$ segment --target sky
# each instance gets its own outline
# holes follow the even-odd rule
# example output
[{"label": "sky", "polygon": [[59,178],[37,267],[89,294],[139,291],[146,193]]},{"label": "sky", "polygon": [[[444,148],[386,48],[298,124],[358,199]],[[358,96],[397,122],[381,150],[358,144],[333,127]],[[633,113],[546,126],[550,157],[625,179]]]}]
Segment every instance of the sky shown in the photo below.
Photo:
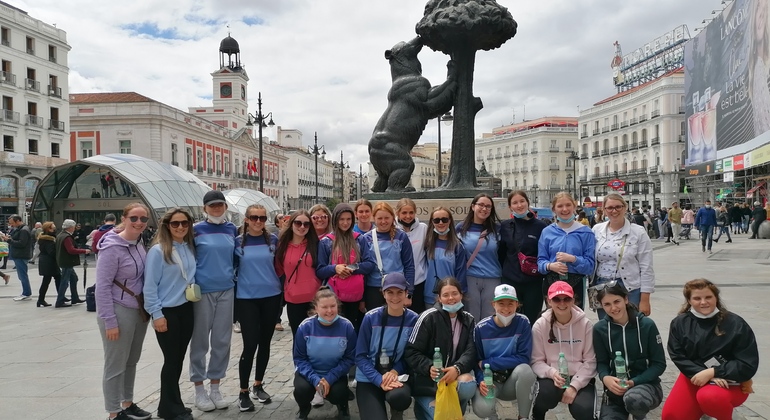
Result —
[{"label": "sky", "polygon": [[[415,36],[415,25],[422,17],[426,0],[135,0],[128,2],[85,0],[4,0],[32,16],[66,31],[69,45],[69,93],[133,91],[179,109],[211,105],[212,89],[211,73],[219,69],[219,43],[229,33],[240,43],[241,59],[249,76],[250,112],[256,112],[257,91],[263,94],[263,113],[272,112],[276,125],[302,130],[304,143],[311,144],[315,131],[329,158],[338,160],[341,149],[352,169],[368,161],[367,145],[375,125],[386,108],[391,77],[384,51]],[[518,34],[496,50],[477,52],[474,76],[474,93],[485,105],[475,118],[476,137],[499,126],[545,116],[577,116],[581,110],[617,92],[611,81],[610,63],[614,53],[613,42],[619,41],[625,54],[685,23],[693,38],[704,20],[713,17],[712,11],[723,7],[718,0],[498,0],[518,23]],[[420,54],[424,76],[435,86],[445,81],[448,56],[425,47]],[[437,122],[430,120],[420,142],[436,142]],[[443,126],[442,145],[451,145],[451,127]]]}]

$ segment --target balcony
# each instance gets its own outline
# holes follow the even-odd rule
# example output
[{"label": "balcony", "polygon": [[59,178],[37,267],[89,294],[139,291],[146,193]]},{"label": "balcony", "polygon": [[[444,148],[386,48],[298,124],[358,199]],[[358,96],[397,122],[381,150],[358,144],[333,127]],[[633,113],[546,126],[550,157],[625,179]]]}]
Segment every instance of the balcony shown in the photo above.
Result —
[{"label": "balcony", "polygon": [[559,152],[560,150],[558,146],[553,146],[549,148],[549,152]]},{"label": "balcony", "polygon": [[209,175],[213,175],[214,171],[213,170],[209,168],[209,169],[206,170],[207,174]]},{"label": "balcony", "polygon": [[65,125],[63,121],[53,120],[54,119],[49,119],[49,129],[59,131],[64,131],[65,129]]},{"label": "balcony", "polygon": [[507,153],[504,153],[503,157],[506,158],[510,158],[511,156],[510,152],[505,152]]},{"label": "balcony", "polygon": [[202,166],[198,166],[197,168],[197,172],[200,173],[204,172],[203,171],[203,167]]},{"label": "balcony", "polygon": [[12,110],[3,109],[1,114],[0,112],[0,120],[8,122],[19,123],[19,113]]},{"label": "balcony", "polygon": [[533,148],[530,153],[532,154],[536,154],[540,151],[537,149],[536,149]]},{"label": "balcony", "polygon": [[29,46],[26,50],[27,53],[33,55],[35,55],[35,49],[33,48],[29,48]]},{"label": "balcony", "polygon": [[678,113],[681,114],[685,114],[685,107],[684,105],[680,105],[678,109]]},{"label": "balcony", "polygon": [[555,191],[560,191],[566,189],[563,185],[559,184],[550,184],[547,186],[548,190]]},{"label": "balcony", "polygon": [[571,153],[575,150],[570,146],[566,146],[568,147],[565,147],[564,152]]},{"label": "balcony", "polygon": [[30,126],[34,126],[42,128],[44,120],[43,117],[27,114],[27,119],[26,124]]},{"label": "balcony", "polygon": [[593,130],[593,135],[598,135],[600,132],[598,128]]},{"label": "balcony", "polygon": [[582,182],[586,182],[588,178],[587,177],[586,175],[583,175],[579,177],[579,181]]},{"label": "balcony", "polygon": [[40,82],[33,79],[26,78],[25,81],[25,89],[28,90],[38,92],[40,91]]},{"label": "balcony", "polygon": [[580,159],[587,159],[588,157],[588,153],[581,153],[580,155]]},{"label": "balcony", "polygon": [[584,132],[584,133],[581,134],[580,138],[583,139],[588,137],[588,134]]},{"label": "balcony", "polygon": [[660,110],[653,110],[651,114],[651,118],[655,118],[660,116]]},{"label": "balcony", "polygon": [[506,169],[502,172],[506,175],[510,175],[511,174],[511,170],[510,169]]},{"label": "balcony", "polygon": [[517,168],[513,168],[511,171],[512,174],[516,174],[519,173],[519,169]]},{"label": "balcony", "polygon": [[560,166],[557,164],[553,164],[549,165],[549,170],[556,170],[556,171],[560,170]]},{"label": "balcony", "polygon": [[62,96],[62,92],[61,88],[56,86],[48,85],[48,94],[49,96],[61,98]]},{"label": "balcony", "polygon": [[502,158],[502,154],[500,153],[496,153],[495,155],[495,159],[500,159]]},{"label": "balcony", "polygon": [[602,149],[601,151],[601,155],[604,156],[609,155],[609,149]]},{"label": "balcony", "polygon": [[528,172],[529,168],[530,167],[524,166],[521,168],[521,172],[523,173]]},{"label": "balcony", "polygon": [[624,152],[629,150],[628,145],[624,145],[620,146],[620,152]]},{"label": "balcony", "polygon": [[647,140],[642,140],[640,143],[640,148],[645,148],[649,145],[648,144]]},{"label": "balcony", "polygon": [[610,154],[613,154],[618,153],[618,147],[614,147],[610,148]]},{"label": "balcony", "polygon": [[222,174],[223,173],[219,170],[217,170],[216,173],[217,176],[221,176]]},{"label": "balcony", "polygon": [[638,119],[634,117],[630,121],[630,125],[634,125],[638,123]]},{"label": "balcony", "polygon": [[493,160],[493,155],[489,154],[488,156],[487,154],[486,160],[489,161]]},{"label": "balcony", "polygon": [[483,156],[477,156],[476,159],[477,162],[480,162],[484,160]]},{"label": "balcony", "polygon": [[226,171],[224,173],[225,177],[230,177],[231,173],[232,172]]},{"label": "balcony", "polygon": [[7,38],[3,38],[0,42],[3,46],[10,47],[10,40]]},{"label": "balcony", "polygon": [[651,145],[656,145],[660,144],[660,139],[659,137],[655,137],[651,139]]},{"label": "balcony", "polygon": [[602,133],[606,133],[610,131],[610,130],[609,126],[604,126],[601,131]]},{"label": "balcony", "polygon": [[511,155],[512,157],[516,157],[520,155],[520,154],[518,150],[514,150]]},{"label": "balcony", "polygon": [[639,117],[639,121],[640,123],[645,121],[649,118],[647,118],[647,114],[643,114]]},{"label": "balcony", "polygon": [[179,166],[179,163],[177,161],[173,161],[172,159],[171,165],[175,166]]},{"label": "balcony", "polygon": [[629,122],[627,120],[623,120],[625,121],[622,121],[620,127],[623,128],[627,127],[629,126]]},{"label": "balcony", "polygon": [[617,123],[615,123],[611,125],[611,129],[612,131],[620,129],[619,128],[619,124]]},{"label": "balcony", "polygon": [[16,75],[13,74],[9,72],[3,71],[1,72],[0,73],[0,83],[3,83],[15,86],[16,84]]},{"label": "balcony", "polygon": [[57,63],[57,59],[56,56],[52,55],[49,55],[49,61],[53,63]]},{"label": "balcony", "polygon": [[529,154],[529,152],[525,149],[521,151],[521,155],[523,156]]},{"label": "balcony", "polygon": [[686,136],[684,134],[680,134],[678,137],[678,142],[682,143],[685,142]]},{"label": "balcony", "polygon": [[592,151],[592,156],[590,157],[595,158],[600,156],[600,152],[598,150],[593,152]]},{"label": "balcony", "polygon": [[531,172],[535,173],[533,172],[538,172],[538,166],[533,166],[532,165]]},{"label": "balcony", "polygon": [[637,142],[632,142],[630,146],[630,150],[635,150],[639,148],[639,143]]}]

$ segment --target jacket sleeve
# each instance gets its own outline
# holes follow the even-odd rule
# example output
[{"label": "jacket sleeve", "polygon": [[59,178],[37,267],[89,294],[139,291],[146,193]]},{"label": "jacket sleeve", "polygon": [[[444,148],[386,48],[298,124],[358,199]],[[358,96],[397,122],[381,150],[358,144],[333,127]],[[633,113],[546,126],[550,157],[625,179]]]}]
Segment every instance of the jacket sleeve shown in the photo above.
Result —
[{"label": "jacket sleeve", "polygon": [[[112,289],[114,286],[113,281],[118,270],[120,258],[118,253],[124,252],[125,248],[118,250],[116,246],[111,246],[101,251],[100,258],[97,262],[96,273],[96,282],[95,297],[97,308],[97,315],[105,322],[105,329],[119,328],[113,304]],[[64,244],[71,243],[72,239],[69,237],[64,239]]]},{"label": "jacket sleeve", "polygon": [[[475,322],[473,322],[467,335],[462,354],[456,359],[455,363],[459,368],[461,373],[472,373],[474,366],[478,366],[478,362],[474,340],[473,336],[474,336],[473,332],[475,328]],[[461,346],[458,343],[458,348]]]},{"label": "jacket sleeve", "polygon": [[24,226],[18,230],[18,234],[17,239],[10,237],[7,242],[13,247],[23,249],[30,247],[30,231]]},{"label": "jacket sleeve", "polygon": [[300,327],[294,340],[293,351],[293,361],[297,372],[306,379],[316,388],[321,378],[315,371],[310,363],[307,353],[306,339],[304,335],[308,334]]},{"label": "jacket sleeve", "polygon": [[409,237],[402,230],[402,242],[400,254],[401,259],[404,270],[404,277],[406,278],[409,290],[408,293],[412,293],[414,289],[415,273],[415,265],[413,251]]},{"label": "jacket sleeve", "polygon": [[679,328],[682,321],[682,317],[678,316],[671,321],[668,342],[668,352],[671,359],[680,371],[680,372],[689,378],[707,368],[704,364],[697,363],[689,359],[685,352],[684,343],[679,339],[685,335]]},{"label": "jacket sleeve", "polygon": [[463,294],[467,293],[468,289],[467,282],[467,261],[468,257],[464,247],[461,243],[458,243],[455,248],[455,278],[457,279],[461,286]]},{"label": "jacket sleeve", "polygon": [[533,371],[539,378],[552,378],[554,373],[558,371],[557,369],[548,364],[545,349],[545,343],[548,332],[548,327],[546,319],[542,317],[535,322],[532,330],[533,340],[531,360],[530,360]]},{"label": "jacket sleeve", "polygon": [[362,372],[373,385],[380,386],[382,382],[382,376],[376,368],[374,364],[368,356],[371,343],[372,330],[371,313],[364,317],[359,332],[357,340],[355,359],[357,368]]},{"label": "jacket sleeve", "polygon": [[590,235],[580,235],[581,249],[581,255],[575,255],[576,259],[577,260],[573,263],[566,264],[578,273],[591,276],[594,272],[595,254],[596,240],[592,231]]},{"label": "jacket sleeve", "polygon": [[432,365],[432,361],[426,354],[433,351],[430,347],[431,340],[435,333],[434,322],[429,315],[433,312],[424,312],[418,320],[413,330],[405,349],[405,358],[408,365],[412,372],[419,375],[428,376],[429,370]]},{"label": "jacket sleeve", "polygon": [[74,246],[74,240],[72,236],[67,236],[63,241],[63,245],[64,247],[66,252],[73,255],[81,254],[85,254],[87,250],[83,249],[79,249]]},{"label": "jacket sleeve", "polygon": [[513,222],[503,221],[500,226],[500,239],[498,243],[498,259],[501,267],[503,267],[506,260],[508,252],[508,241],[505,239],[513,235],[513,230],[511,227],[513,226]]},{"label": "jacket sleeve", "polygon": [[158,286],[162,279],[163,268],[164,260],[159,245],[154,245],[147,254],[145,264],[143,292],[144,296],[144,309],[152,316],[153,320],[164,318],[162,310],[162,303],[158,295]]},{"label": "jacket sleeve", "polygon": [[550,241],[547,235],[541,234],[540,238],[538,242],[538,258],[537,256],[538,271],[542,274],[547,274],[548,272],[546,266],[551,262],[550,260],[549,243]]},{"label": "jacket sleeve", "polygon": [[596,376],[597,371],[596,362],[596,356],[594,350],[592,335],[593,325],[589,322],[585,322],[583,335],[585,344],[583,348],[581,365],[575,373],[570,383],[578,391],[588,385],[589,381]]},{"label": "jacket sleeve", "polygon": [[[365,235],[359,235],[357,239],[356,239],[358,243],[360,252],[361,254],[359,260],[359,268],[353,272],[355,274],[360,274],[367,275],[371,273],[376,269],[377,265],[374,254],[369,249],[368,242]],[[411,250],[411,245],[409,247]]]},{"label": "jacket sleeve", "polygon": [[322,240],[318,247],[317,261],[316,274],[319,279],[323,280],[327,280],[333,276],[336,272],[335,270],[336,264],[331,264],[331,245],[327,246],[328,241]]},{"label": "jacket sleeve", "polygon": [[638,252],[636,257],[638,261],[641,278],[641,282],[640,293],[653,293],[655,288],[655,275],[653,267],[653,252],[652,243],[646,232],[639,235],[639,239]]},{"label": "jacket sleeve", "polygon": [[719,366],[715,367],[715,377],[742,382],[749,380],[756,374],[759,364],[759,359],[758,348],[754,332],[746,322],[732,313],[731,315],[737,318],[738,325],[735,325],[737,331],[734,333],[733,352],[729,360]]},{"label": "jacket sleeve", "polygon": [[648,319],[652,326],[647,330],[646,345],[648,355],[648,368],[638,375],[631,379],[635,385],[650,383],[657,380],[662,375],[666,368],[666,359],[661,337],[658,328],[652,320]]},{"label": "jacket sleeve", "polygon": [[610,363],[611,362],[607,346],[607,337],[605,334],[606,328],[605,330],[606,322],[601,321],[594,325],[593,332],[593,343],[596,360],[597,371],[599,380],[603,381],[604,377],[612,374]]},{"label": "jacket sleeve", "polygon": [[329,371],[325,377],[327,381],[330,385],[335,383],[341,378],[345,377],[350,369],[355,365],[357,339],[354,328],[350,322],[346,322],[346,330],[347,346],[344,354],[338,365],[337,365]]},{"label": "jacket sleeve", "polygon": [[477,358],[481,361],[474,366],[474,372],[477,383],[483,382],[484,378],[483,366],[484,362],[485,355],[482,343],[482,339],[480,331],[479,325],[477,324],[473,332],[473,336],[474,344],[476,348]]}]

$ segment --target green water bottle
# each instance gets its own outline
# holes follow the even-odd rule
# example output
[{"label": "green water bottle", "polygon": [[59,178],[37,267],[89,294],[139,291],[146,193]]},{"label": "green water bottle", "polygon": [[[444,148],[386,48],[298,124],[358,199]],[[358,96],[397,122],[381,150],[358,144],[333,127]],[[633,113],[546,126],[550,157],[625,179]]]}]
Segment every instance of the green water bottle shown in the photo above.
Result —
[{"label": "green water bottle", "polygon": [[616,377],[620,380],[620,384],[623,388],[627,388],[627,379],[628,379],[626,367],[626,362],[620,351],[615,351],[615,357],[614,361],[616,372]]},{"label": "green water bottle", "polygon": [[569,368],[567,360],[564,353],[560,351],[559,356],[558,365],[559,375],[566,381],[562,387],[564,390],[570,386],[570,381]]},{"label": "green water bottle", "polygon": [[484,364],[484,382],[487,388],[487,394],[485,398],[490,399],[495,399],[495,386],[493,380],[493,375],[489,364]]},{"label": "green water bottle", "polygon": [[442,376],[442,372],[441,370],[443,367],[443,358],[439,347],[435,347],[434,349],[433,360],[433,367],[437,368],[439,372],[438,376],[435,379],[436,382],[439,382]]}]

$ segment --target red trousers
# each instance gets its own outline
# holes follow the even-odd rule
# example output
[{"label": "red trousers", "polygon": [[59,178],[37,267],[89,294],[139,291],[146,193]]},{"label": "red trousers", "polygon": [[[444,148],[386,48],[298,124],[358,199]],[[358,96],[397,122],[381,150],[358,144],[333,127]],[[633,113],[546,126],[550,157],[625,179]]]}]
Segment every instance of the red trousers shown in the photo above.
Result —
[{"label": "red trousers", "polygon": [[731,420],[734,408],[739,406],[747,400],[748,394],[743,393],[739,386],[730,386],[728,390],[712,384],[700,387],[691,383],[689,378],[680,373],[678,378],[665,402],[662,412],[662,420],[699,420],[704,414],[720,420]]}]

